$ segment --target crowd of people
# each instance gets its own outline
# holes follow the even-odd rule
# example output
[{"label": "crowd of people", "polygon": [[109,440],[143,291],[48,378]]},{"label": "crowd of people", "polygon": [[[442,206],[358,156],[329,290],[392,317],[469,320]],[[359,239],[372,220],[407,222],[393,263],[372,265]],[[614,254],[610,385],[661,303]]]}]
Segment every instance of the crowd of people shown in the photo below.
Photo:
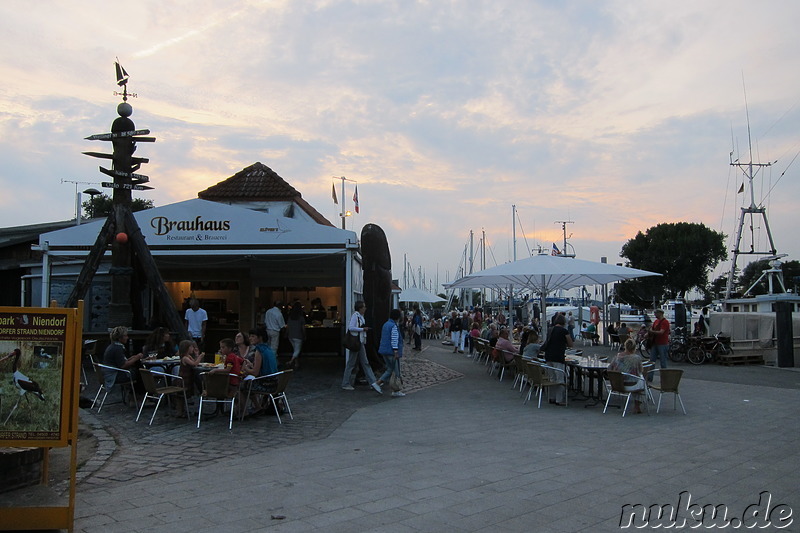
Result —
[{"label": "crowd of people", "polygon": [[[384,385],[391,384],[393,396],[403,396],[401,366],[404,344],[412,345],[411,350],[422,350],[422,338],[441,339],[443,344],[453,347],[453,352],[473,356],[477,338],[484,339],[507,364],[518,354],[528,358],[541,357],[559,373],[565,370],[565,351],[574,345],[576,321],[572,312],[556,312],[544,326],[536,316],[527,324],[518,322],[511,327],[502,310],[489,314],[479,307],[428,316],[417,306],[407,311],[392,309],[388,321],[380,326],[380,336],[375,339],[378,354],[386,369],[379,378],[371,368],[365,347],[370,329],[365,317],[366,303],[358,300],[346,328],[346,361],[341,386],[343,390],[353,390],[358,366],[372,389],[382,395]],[[292,347],[292,356],[283,368],[298,369],[305,333],[306,315],[299,300],[284,308],[277,300],[264,315],[264,327],[237,333],[233,339],[226,338],[219,341],[218,360],[225,366],[208,371],[229,373],[231,390],[240,395],[239,414],[263,411],[267,407],[259,402],[263,394],[252,395],[248,406],[244,400],[248,392],[268,393],[275,388],[277,380],[270,377],[278,371],[277,350],[281,336],[287,337]],[[148,360],[179,359],[170,371],[181,378],[187,395],[191,396],[201,391],[198,368],[205,359],[204,349],[208,316],[193,298],[185,314],[185,324],[191,338],[176,344],[167,328],[157,327],[147,338],[140,353],[128,355],[128,333],[126,327],[115,327],[110,334],[111,343],[105,351],[102,362],[108,366],[133,371],[129,373],[104,370],[107,387],[139,377],[137,371]],[[606,332],[622,349],[609,368],[640,376],[642,363],[640,356],[635,353],[637,347],[646,346],[650,360],[666,369],[671,325],[660,309],[655,311],[655,322],[643,324],[636,332],[625,323],[607,325]],[[597,321],[591,320],[581,325],[580,335],[597,342]],[[558,387],[550,403],[564,404],[565,389]],[[701,333],[707,329],[705,310],[695,329]],[[164,372],[167,368],[149,364],[149,369]],[[176,402],[179,416],[184,416],[181,402]]]}]

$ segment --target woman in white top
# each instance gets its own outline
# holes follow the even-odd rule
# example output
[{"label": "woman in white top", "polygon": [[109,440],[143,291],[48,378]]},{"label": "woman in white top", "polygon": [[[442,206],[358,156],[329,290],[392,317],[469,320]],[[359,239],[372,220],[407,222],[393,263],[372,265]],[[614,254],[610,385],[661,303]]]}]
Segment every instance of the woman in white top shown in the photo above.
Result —
[{"label": "woman in white top", "polygon": [[347,349],[347,360],[342,382],[342,389],[347,390],[354,390],[353,384],[354,380],[353,372],[357,363],[360,363],[371,386],[378,394],[382,394],[382,388],[377,384],[375,376],[368,361],[364,344],[366,341],[366,333],[370,328],[365,325],[365,321],[363,313],[366,309],[365,302],[358,300],[354,304],[355,311],[352,315],[345,335],[359,336],[360,346],[358,352]]}]

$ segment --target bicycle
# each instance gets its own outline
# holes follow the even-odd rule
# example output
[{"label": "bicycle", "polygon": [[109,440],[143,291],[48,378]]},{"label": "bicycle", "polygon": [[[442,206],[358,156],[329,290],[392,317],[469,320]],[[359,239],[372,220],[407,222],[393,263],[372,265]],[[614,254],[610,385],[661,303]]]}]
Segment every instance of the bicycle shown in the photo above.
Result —
[{"label": "bicycle", "polygon": [[668,355],[670,360],[674,362],[681,362],[686,359],[689,346],[685,327],[677,327],[671,335]]},{"label": "bicycle", "polygon": [[730,345],[730,337],[722,335],[722,332],[710,337],[690,337],[689,341],[692,345],[688,350],[686,356],[689,362],[696,365],[700,365],[708,361],[715,360],[720,355],[728,355],[733,353],[733,349]]}]

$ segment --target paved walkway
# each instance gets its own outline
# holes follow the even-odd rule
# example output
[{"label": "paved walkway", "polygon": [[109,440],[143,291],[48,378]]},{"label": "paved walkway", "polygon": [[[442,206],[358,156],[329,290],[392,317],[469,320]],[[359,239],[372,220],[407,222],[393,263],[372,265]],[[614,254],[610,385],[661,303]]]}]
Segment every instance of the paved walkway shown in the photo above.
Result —
[{"label": "paved walkway", "polygon": [[[434,341],[427,342],[424,351],[409,358],[404,367],[409,393],[404,399],[381,396],[363,386],[352,392],[339,390],[341,367],[302,369],[288,391],[295,418],[279,425],[274,417],[263,416],[235,424],[231,433],[223,416],[204,422],[199,430],[186,422],[159,415],[152,427],[132,421],[135,412],[118,405],[82,417],[100,436],[102,458],[83,469],[77,497],[76,532],[186,532],[324,531],[328,532],[517,531],[579,532],[618,531],[624,505],[691,504],[727,506],[727,519],[738,518],[767,491],[771,494],[770,509],[782,504],[800,513],[800,426],[797,415],[800,402],[800,372],[762,367],[686,366],[681,389],[688,415],[672,410],[671,396],[660,414],[620,416],[619,409],[602,414],[602,405],[588,408],[576,401],[567,407],[524,405],[520,393],[511,389],[511,381],[488,377],[484,367]],[[785,531],[800,531],[797,513]],[[771,516],[774,525],[786,509],[778,507]],[[677,516],[691,519],[688,510]]]}]

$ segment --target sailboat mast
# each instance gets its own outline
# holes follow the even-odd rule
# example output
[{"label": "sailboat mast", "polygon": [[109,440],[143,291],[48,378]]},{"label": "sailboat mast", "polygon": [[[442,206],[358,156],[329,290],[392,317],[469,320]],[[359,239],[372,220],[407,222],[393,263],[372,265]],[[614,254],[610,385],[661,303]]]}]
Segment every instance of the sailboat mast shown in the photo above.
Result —
[{"label": "sailboat mast", "polygon": [[[753,181],[757,172],[762,168],[769,167],[773,163],[754,163],[753,159],[749,117],[749,111],[747,117],[748,127],[748,139],[750,155],[750,162],[742,163],[737,160],[730,162],[730,166],[740,168],[747,178],[751,201],[749,207],[742,207],[735,236],[735,243],[732,251],[733,257],[726,287],[725,299],[730,299],[733,290],[733,286],[738,259],[740,254],[774,256],[777,252],[769,225],[765,208],[757,206],[755,201]],[[740,248],[745,222],[749,214],[751,232],[755,225],[753,219],[755,215],[759,215],[763,218],[764,226],[769,243],[770,250],[765,251],[756,251],[755,246],[755,240],[751,234],[750,250],[743,252]]]}]

